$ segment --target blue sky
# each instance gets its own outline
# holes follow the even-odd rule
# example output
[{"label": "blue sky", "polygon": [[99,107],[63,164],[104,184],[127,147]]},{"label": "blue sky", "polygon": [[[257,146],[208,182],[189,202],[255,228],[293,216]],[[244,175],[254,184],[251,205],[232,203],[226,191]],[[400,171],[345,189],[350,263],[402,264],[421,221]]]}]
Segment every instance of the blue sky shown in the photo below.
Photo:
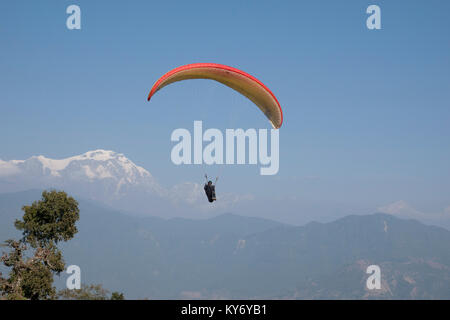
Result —
[{"label": "blue sky", "polygon": [[[294,215],[330,216],[347,213],[369,213],[380,206],[402,199],[425,212],[434,212],[450,206],[450,18],[450,1],[217,1],[59,1],[2,1],[0,5],[0,159],[23,159],[39,154],[55,158],[62,158],[100,148],[122,152],[133,161],[149,170],[162,184],[169,186],[184,181],[201,181],[204,170],[213,175],[221,171],[221,189],[250,193],[273,204],[260,202],[247,210],[260,210],[272,208]],[[235,166],[222,169],[193,166],[174,166],[170,160],[170,133],[177,128],[192,128],[194,120],[203,120],[205,128],[269,128],[268,122],[252,103],[230,89],[210,81],[192,81],[175,84],[159,92],[149,104],[145,98],[156,78],[175,67],[192,62],[214,62],[234,66],[254,75],[266,84],[276,95],[282,106],[285,120],[280,132],[280,170],[277,176],[261,177],[257,166]],[[366,8],[371,4],[380,5],[382,14],[382,30],[371,31],[366,28]],[[72,4],[80,5],[82,14],[82,30],[66,29],[66,7]]]}]

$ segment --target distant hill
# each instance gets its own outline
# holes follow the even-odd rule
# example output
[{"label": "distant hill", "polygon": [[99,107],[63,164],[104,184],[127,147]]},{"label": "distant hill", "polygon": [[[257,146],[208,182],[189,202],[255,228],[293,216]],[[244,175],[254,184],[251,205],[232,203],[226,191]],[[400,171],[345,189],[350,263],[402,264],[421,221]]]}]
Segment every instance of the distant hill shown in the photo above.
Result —
[{"label": "distant hill", "polygon": [[[386,214],[377,214],[361,216],[349,216],[330,223],[310,223],[301,227],[285,225],[269,220],[226,214],[205,220],[171,219],[132,217],[88,201],[80,199],[80,210],[79,232],[74,239],[61,246],[67,263],[81,266],[82,280],[86,283],[102,283],[106,288],[123,292],[130,298],[219,298],[320,299],[450,299],[450,231],[436,227],[426,226],[413,220],[402,220]],[[13,226],[14,219],[21,216],[20,207],[40,198],[38,190],[11,194],[0,194],[0,240],[19,235]],[[381,267],[382,289],[369,291],[364,287],[367,278],[366,269],[371,263]],[[61,287],[65,282],[66,275],[62,274],[58,283]]]},{"label": "distant hill", "polygon": [[[386,214],[375,214],[360,216],[348,216],[331,223],[311,223],[301,227],[286,227],[276,228],[247,237],[245,247],[240,253],[248,266],[259,271],[252,274],[255,280],[265,275],[276,272],[273,283],[267,282],[265,287],[276,286],[287,288],[292,285],[293,277],[297,279],[294,290],[288,290],[284,293],[273,295],[279,298],[288,298],[357,299],[364,298],[403,299],[418,298],[423,299],[450,298],[450,232],[442,228],[427,226],[413,220],[402,220]],[[382,290],[367,291],[364,284],[367,278],[366,267],[372,264],[380,265],[382,275]],[[272,262],[261,265],[260,261],[266,260],[269,252]],[[273,266],[274,261],[278,261],[277,268]],[[266,291],[266,297],[270,296],[272,292]]]}]

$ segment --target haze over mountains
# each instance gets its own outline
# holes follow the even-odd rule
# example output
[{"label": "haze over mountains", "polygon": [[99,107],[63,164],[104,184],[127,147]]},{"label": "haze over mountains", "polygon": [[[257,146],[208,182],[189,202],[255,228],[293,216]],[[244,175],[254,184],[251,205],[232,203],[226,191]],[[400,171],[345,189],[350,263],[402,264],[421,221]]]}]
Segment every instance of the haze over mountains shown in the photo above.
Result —
[{"label": "haze over mountains", "polygon": [[[76,237],[61,246],[67,265],[75,264],[81,267],[83,283],[102,283],[107,289],[125,292],[127,298],[224,298],[373,299],[450,299],[450,231],[438,227],[426,226],[416,221],[400,219],[384,214],[360,216],[351,216],[329,223],[310,223],[304,226],[291,226],[264,219],[225,214],[210,219],[194,220],[177,218],[165,219],[154,217],[133,217],[98,205],[93,202],[80,199],[80,220]],[[20,236],[13,226],[13,221],[22,215],[20,207],[41,197],[39,191],[29,191],[17,193],[0,194],[0,239]],[[371,263],[381,267],[382,290],[368,290],[365,283],[367,279],[366,269]],[[67,275],[63,274],[57,282],[60,287],[64,285]]]},{"label": "haze over mountains", "polygon": [[[181,216],[198,216],[198,212],[206,207],[211,208],[211,205],[206,203],[202,184],[186,182],[167,188],[160,185],[150,172],[134,163],[122,154],[117,152],[99,149],[76,156],[57,160],[42,156],[34,156],[25,160],[0,161],[0,193],[5,192],[23,191],[33,189],[53,188],[62,189],[72,194],[88,199],[134,214],[170,217]],[[219,210],[234,202],[247,199],[249,196],[239,196],[228,193],[221,193],[221,201],[212,207]]]},{"label": "haze over mountains", "polygon": [[[313,220],[330,221],[348,214],[343,208],[337,209],[340,204],[327,204],[328,209],[320,210],[321,203],[306,203],[304,198],[300,200],[290,199],[275,199],[252,195],[250,190],[245,194],[237,194],[230,190],[222,190],[220,185],[218,191],[218,201],[211,204],[206,201],[202,185],[197,182],[187,181],[170,186],[164,186],[147,170],[137,165],[121,153],[100,149],[63,159],[53,159],[43,156],[33,156],[25,160],[0,160],[0,193],[49,188],[62,189],[77,197],[88,199],[133,215],[169,217],[204,218],[211,217],[226,212],[234,212],[244,215],[252,215],[300,225]],[[413,218],[429,224],[450,228],[450,206],[437,213],[420,212],[404,201],[399,200],[379,207],[366,208],[359,212],[352,207],[350,211],[359,214],[366,214],[374,212],[382,212],[405,218]],[[303,208],[301,214],[297,213],[299,205]],[[277,210],[282,205],[286,210]]]}]

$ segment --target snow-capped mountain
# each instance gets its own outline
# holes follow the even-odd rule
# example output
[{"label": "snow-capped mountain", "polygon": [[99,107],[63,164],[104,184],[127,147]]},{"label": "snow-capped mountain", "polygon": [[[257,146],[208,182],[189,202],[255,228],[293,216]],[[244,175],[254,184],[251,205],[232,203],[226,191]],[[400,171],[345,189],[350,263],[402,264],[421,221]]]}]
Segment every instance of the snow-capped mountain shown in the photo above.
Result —
[{"label": "snow-capped mountain", "polygon": [[198,217],[200,213],[210,214],[212,210],[222,211],[242,200],[252,200],[247,195],[221,194],[221,200],[219,204],[206,202],[202,184],[188,182],[184,182],[166,189],[160,185],[150,172],[134,163],[123,154],[112,151],[99,149],[75,156],[63,159],[53,159],[42,156],[33,156],[25,160],[16,160],[4,161],[0,159],[0,193],[23,191],[31,189],[61,189],[74,196],[96,201],[126,212],[157,216],[194,216]]},{"label": "snow-capped mountain", "polygon": [[136,165],[122,154],[113,151],[101,150],[96,150],[87,152],[81,155],[58,160],[47,158],[44,156],[34,156],[26,160],[22,160],[0,161],[0,175],[8,174],[8,170],[13,169],[13,173],[23,172],[28,174],[59,177],[68,176],[77,179],[86,179],[90,180],[99,179],[121,179],[125,176],[128,183],[137,183],[141,178],[151,177],[150,173],[143,168]]},{"label": "snow-capped mountain", "polygon": [[51,159],[41,155],[32,157],[26,160],[0,161],[0,192],[13,191],[18,189],[39,188],[60,188],[86,196],[91,199],[100,200],[107,203],[127,196],[132,192],[145,193],[161,197],[166,193],[149,172],[142,167],[138,166],[122,154],[111,151],[99,149],[75,156],[63,159]]}]

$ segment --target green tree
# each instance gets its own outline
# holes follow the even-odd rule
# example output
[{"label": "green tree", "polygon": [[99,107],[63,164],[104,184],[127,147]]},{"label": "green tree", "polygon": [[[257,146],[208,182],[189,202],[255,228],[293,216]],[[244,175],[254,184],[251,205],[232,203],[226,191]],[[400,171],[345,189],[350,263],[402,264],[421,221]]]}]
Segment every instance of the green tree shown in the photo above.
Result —
[{"label": "green tree", "polygon": [[74,290],[66,289],[62,290],[58,292],[59,299],[70,300],[106,300],[108,299],[107,295],[108,291],[103,288],[101,284],[94,284],[88,285],[82,284],[80,289],[72,289]]},{"label": "green tree", "polygon": [[79,213],[78,204],[76,200],[68,196],[65,192],[49,191],[43,191],[41,201],[36,201],[30,206],[25,206],[21,209],[24,211],[23,220],[16,220],[15,225],[17,229],[23,231],[23,241],[30,244],[33,248],[40,247],[45,247],[52,243],[56,244],[60,241],[67,241],[73,238],[77,231],[75,223],[79,220]]},{"label": "green tree", "polygon": [[108,295],[108,290],[104,289],[101,284],[96,284],[86,285],[82,284],[80,289],[71,290],[67,289],[62,290],[58,292],[58,298],[66,300],[125,300],[123,293],[113,292],[109,298]]},{"label": "green tree", "polygon": [[[6,246],[10,247],[10,253],[2,255],[0,262],[11,269],[8,279],[3,278],[0,273],[0,293],[8,299],[55,299],[56,291],[53,285],[53,275],[58,274],[64,270],[65,266],[61,251],[57,247],[58,242],[70,240],[77,231],[75,224],[79,217],[78,202],[62,191],[43,191],[41,200],[35,202],[30,206],[23,206],[24,213],[23,220],[16,220],[15,224],[16,228],[22,231],[23,237],[20,241],[10,240],[6,241]],[[34,254],[30,257],[26,257],[25,253],[31,249]]]},{"label": "green tree", "polygon": [[110,301],[111,300],[125,300],[124,294],[119,292],[113,292],[111,295]]}]

